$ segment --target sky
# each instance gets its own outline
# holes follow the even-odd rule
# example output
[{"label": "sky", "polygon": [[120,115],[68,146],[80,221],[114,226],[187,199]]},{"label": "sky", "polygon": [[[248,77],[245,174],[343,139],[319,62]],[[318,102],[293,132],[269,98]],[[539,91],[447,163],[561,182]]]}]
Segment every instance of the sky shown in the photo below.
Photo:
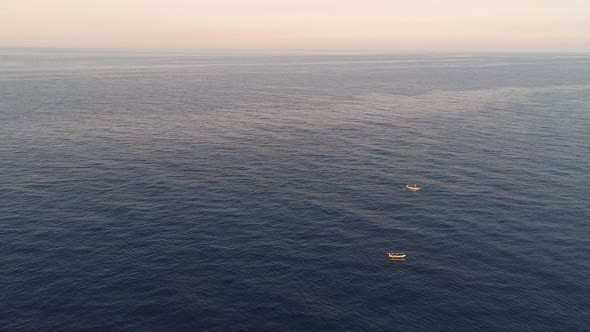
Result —
[{"label": "sky", "polygon": [[0,47],[109,48],[158,48],[242,50],[285,50],[434,51],[590,52],[590,0],[354,0],[17,0],[0,0]]}]

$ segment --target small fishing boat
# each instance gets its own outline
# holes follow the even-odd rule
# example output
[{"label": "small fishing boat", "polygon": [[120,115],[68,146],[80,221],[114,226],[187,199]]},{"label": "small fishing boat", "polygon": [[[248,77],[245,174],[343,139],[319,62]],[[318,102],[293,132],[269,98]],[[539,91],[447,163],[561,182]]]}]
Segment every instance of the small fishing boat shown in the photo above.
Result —
[{"label": "small fishing boat", "polygon": [[411,191],[415,191],[413,192],[419,191],[422,189],[415,184],[414,185],[408,184],[406,184],[406,189],[410,190]]},{"label": "small fishing boat", "polygon": [[406,256],[406,254],[404,253],[400,253],[388,252],[388,258],[394,260],[405,260]]}]

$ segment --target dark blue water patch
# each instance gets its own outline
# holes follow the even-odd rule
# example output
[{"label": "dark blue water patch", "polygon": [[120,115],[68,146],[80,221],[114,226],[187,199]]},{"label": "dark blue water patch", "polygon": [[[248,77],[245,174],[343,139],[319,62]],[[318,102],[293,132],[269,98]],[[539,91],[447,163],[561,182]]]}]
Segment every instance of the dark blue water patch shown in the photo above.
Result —
[{"label": "dark blue water patch", "polygon": [[[0,68],[0,238],[3,268],[0,274],[0,325],[9,330],[429,330],[584,330],[590,321],[588,295],[590,241],[588,192],[590,75],[587,58],[558,55],[478,56],[463,59],[450,56],[200,57],[183,54],[15,54],[11,50]],[[406,251],[407,261],[388,262],[387,251]],[[407,182],[417,183],[424,189],[416,194],[403,189]]]}]

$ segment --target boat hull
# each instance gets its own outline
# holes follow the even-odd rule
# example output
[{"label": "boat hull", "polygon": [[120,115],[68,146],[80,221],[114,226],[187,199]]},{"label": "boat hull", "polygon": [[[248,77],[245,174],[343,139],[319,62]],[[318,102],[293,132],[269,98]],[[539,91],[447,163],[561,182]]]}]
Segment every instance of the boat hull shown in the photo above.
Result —
[{"label": "boat hull", "polygon": [[402,253],[390,253],[392,252],[388,253],[388,258],[392,260],[405,260],[406,256],[406,254]]}]

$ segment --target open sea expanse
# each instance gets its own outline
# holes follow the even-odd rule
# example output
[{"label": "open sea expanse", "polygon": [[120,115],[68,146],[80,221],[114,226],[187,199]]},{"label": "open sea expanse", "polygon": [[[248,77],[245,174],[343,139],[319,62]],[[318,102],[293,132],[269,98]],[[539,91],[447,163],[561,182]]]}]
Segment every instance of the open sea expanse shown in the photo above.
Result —
[{"label": "open sea expanse", "polygon": [[[590,330],[590,54],[563,54],[233,55],[195,54],[188,52],[0,49],[0,330],[23,331],[586,331]],[[407,261],[388,261],[387,251],[404,251]],[[416,183],[424,189],[419,192],[406,191],[405,183]]]}]

